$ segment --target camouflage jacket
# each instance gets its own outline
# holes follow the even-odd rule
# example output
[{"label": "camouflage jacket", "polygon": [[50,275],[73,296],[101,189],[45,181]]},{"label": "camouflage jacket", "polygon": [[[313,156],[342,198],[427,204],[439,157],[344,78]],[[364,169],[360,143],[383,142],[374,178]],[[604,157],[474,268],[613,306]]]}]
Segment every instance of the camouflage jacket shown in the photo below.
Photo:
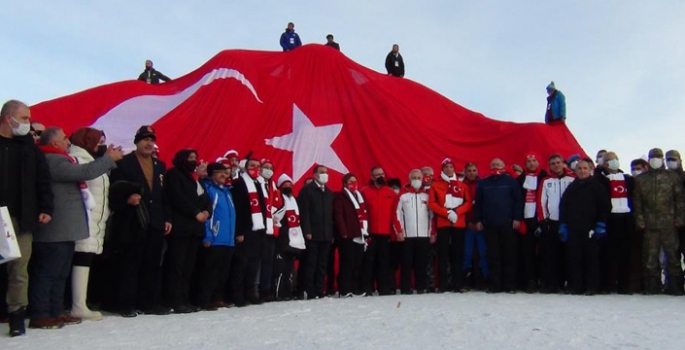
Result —
[{"label": "camouflage jacket", "polygon": [[685,225],[685,190],[680,176],[673,172],[662,169],[658,170],[652,170],[640,175],[635,178],[635,191],[633,195],[633,208],[637,227],[644,226],[648,229],[671,229],[675,226],[681,227]]}]

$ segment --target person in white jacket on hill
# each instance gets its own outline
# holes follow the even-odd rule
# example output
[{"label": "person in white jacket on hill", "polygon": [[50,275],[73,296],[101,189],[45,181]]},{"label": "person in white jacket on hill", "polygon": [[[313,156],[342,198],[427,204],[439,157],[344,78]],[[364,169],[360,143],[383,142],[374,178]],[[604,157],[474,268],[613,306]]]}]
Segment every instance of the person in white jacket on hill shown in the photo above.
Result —
[{"label": "person in white jacket on hill", "polygon": [[[89,238],[76,242],[72,271],[72,302],[71,315],[86,320],[101,320],[103,315],[99,312],[91,311],[86,304],[90,269],[94,256],[102,253],[105,234],[106,223],[110,213],[108,200],[109,184],[109,176],[105,174],[95,179],[87,182],[88,189],[92,195],[96,205],[88,212],[88,225],[90,233]],[[68,153],[80,164],[86,164],[94,161],[99,149],[103,135],[102,131],[92,128],[80,128],[69,138],[72,144]]]}]

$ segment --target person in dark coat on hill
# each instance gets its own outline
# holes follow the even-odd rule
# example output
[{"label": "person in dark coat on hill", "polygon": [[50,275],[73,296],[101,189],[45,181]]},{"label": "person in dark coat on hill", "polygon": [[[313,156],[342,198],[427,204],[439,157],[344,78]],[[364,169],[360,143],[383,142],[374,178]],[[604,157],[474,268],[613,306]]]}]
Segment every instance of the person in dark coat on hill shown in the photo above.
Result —
[{"label": "person in dark coat on hill", "polygon": [[190,304],[189,291],[198,251],[205,232],[204,224],[211,214],[211,205],[204,186],[199,182],[195,170],[198,164],[198,156],[195,150],[186,149],[177,152],[172,162],[174,167],[168,171],[164,179],[164,187],[165,195],[171,206],[173,221],[173,229],[167,237],[168,246],[165,258],[165,280],[168,303],[175,313],[187,313],[199,311],[199,308]]},{"label": "person in dark coat on hill", "polygon": [[301,39],[297,33],[295,33],[294,27],[294,23],[289,22],[285,31],[280,38],[280,44],[284,52],[293,50],[303,45],[302,44]]},{"label": "person in dark coat on hill", "polygon": [[338,43],[334,41],[334,37],[331,33],[326,36],[327,42],[325,45],[333,48],[339,51],[340,51],[340,47]]},{"label": "person in dark coat on hill", "polygon": [[515,293],[516,289],[518,248],[517,237],[523,215],[523,203],[520,186],[517,181],[507,174],[502,160],[495,159],[490,163],[491,175],[483,180],[478,184],[474,212],[474,218],[477,223],[477,230],[485,230],[486,242],[488,255],[489,277],[488,293],[498,293],[503,290],[509,293]]},{"label": "person in dark coat on hill", "polygon": [[387,74],[392,76],[399,77],[404,77],[405,73],[405,67],[402,55],[399,52],[399,45],[394,44],[390,53],[386,56],[385,67],[387,71]]},{"label": "person in dark coat on hill", "polygon": [[169,314],[170,310],[162,306],[161,293],[162,270],[161,266],[164,237],[172,231],[171,209],[163,190],[163,180],[167,165],[152,156],[156,139],[156,135],[151,126],[141,126],[133,139],[137,150],[125,156],[117,164],[117,168],[110,174],[110,186],[109,203],[113,213],[111,233],[114,247],[113,251],[119,272],[117,287],[119,310],[124,317],[137,317],[137,308],[148,314],[161,315]]},{"label": "person in dark coat on hill", "polygon": [[300,212],[301,227],[306,243],[306,253],[299,272],[303,275],[300,297],[303,297],[302,292],[306,292],[307,299],[311,299],[323,297],[324,278],[327,272],[328,254],[333,238],[334,227],[333,210],[334,194],[327,185],[328,179],[328,170],[325,166],[317,165],[314,169],[314,181],[302,188],[298,197],[298,205]]}]

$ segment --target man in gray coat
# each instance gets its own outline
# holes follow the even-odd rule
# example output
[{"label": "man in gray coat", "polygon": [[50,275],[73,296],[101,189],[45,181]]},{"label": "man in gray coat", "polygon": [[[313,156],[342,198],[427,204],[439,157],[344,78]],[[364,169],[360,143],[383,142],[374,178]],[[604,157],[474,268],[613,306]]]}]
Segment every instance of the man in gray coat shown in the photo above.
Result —
[{"label": "man in gray coat", "polygon": [[67,154],[70,143],[61,128],[48,128],[41,135],[40,148],[46,155],[48,166],[53,174],[51,185],[54,196],[55,207],[51,221],[47,224],[40,226],[33,238],[33,252],[29,299],[32,310],[29,328],[53,329],[62,327],[66,324],[76,324],[82,321],[64,313],[64,296],[65,284],[71,269],[71,263],[76,241],[87,238],[89,234],[88,223],[88,211],[93,202],[92,197],[84,182],[94,179],[117,167],[115,162],[123,158],[121,150],[110,146],[104,156],[90,163],[81,165]]}]

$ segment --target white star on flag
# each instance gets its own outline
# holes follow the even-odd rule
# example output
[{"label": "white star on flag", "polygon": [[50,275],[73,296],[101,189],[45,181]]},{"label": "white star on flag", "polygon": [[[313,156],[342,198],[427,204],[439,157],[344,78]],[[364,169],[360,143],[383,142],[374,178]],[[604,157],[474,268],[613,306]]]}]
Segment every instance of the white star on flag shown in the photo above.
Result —
[{"label": "white star on flag", "polygon": [[293,178],[294,182],[298,182],[311,166],[316,164],[325,166],[344,174],[349,171],[332,148],[331,145],[339,134],[342,128],[342,124],[334,124],[323,126],[315,126],[311,121],[299,108],[296,104],[293,104],[293,131],[289,134],[274,137],[270,139],[265,139],[266,144],[278,149],[289,151],[293,152]]}]

